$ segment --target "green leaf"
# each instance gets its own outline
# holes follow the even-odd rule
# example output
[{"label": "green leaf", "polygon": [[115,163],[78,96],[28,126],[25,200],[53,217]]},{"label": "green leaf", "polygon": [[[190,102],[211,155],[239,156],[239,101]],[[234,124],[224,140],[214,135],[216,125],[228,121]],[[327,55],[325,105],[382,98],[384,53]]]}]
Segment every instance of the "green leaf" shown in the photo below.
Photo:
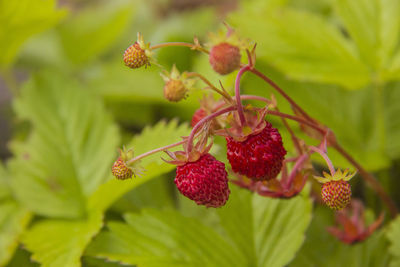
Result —
[{"label": "green leaf", "polygon": [[254,194],[252,195],[249,191],[231,186],[231,196],[226,206],[218,210],[222,225],[237,246],[246,256],[249,261],[249,266],[285,266],[291,261],[302,244],[304,240],[304,234],[311,220],[312,205],[310,199],[306,196],[301,195],[289,200],[284,200],[268,198]]},{"label": "green leaf", "polygon": [[17,198],[30,209],[42,215],[58,217],[77,217],[85,214],[85,197],[95,191],[98,186],[106,181],[110,176],[110,168],[115,156],[115,150],[119,142],[117,129],[98,98],[88,93],[75,82],[51,73],[43,73],[34,77],[23,89],[20,96],[15,103],[15,109],[19,117],[30,121],[33,127],[33,132],[25,144],[13,147],[17,158],[11,162],[13,177],[13,185]]},{"label": "green leaf", "polygon": [[336,83],[354,89],[361,87],[369,82],[369,73],[367,68],[360,60],[353,44],[342,34],[338,28],[324,20],[324,18],[312,13],[288,8],[275,10],[263,9],[252,10],[248,8],[242,12],[233,15],[230,20],[240,31],[243,36],[248,36],[257,42],[257,52],[258,58],[266,60],[288,76],[302,81],[306,80],[315,82]]},{"label": "green leaf", "polygon": [[86,10],[82,11],[71,17],[60,28],[60,34],[63,46],[67,57],[74,63],[83,63],[94,59],[107,50],[123,32],[125,29],[132,16],[133,9],[131,4],[122,4],[117,1],[113,1],[103,5],[99,5],[96,9],[92,6]]},{"label": "green leaf", "polygon": [[218,209],[221,226],[226,235],[222,235],[213,228],[205,225],[198,219],[184,217],[179,212],[167,211],[144,210],[141,214],[129,214],[125,216],[127,224],[116,222],[108,224],[109,231],[102,232],[89,247],[86,253],[90,256],[104,258],[114,261],[145,266],[182,266],[283,266],[291,260],[303,241],[305,231],[311,218],[311,202],[306,196],[300,196],[290,200],[282,200],[270,199],[251,194],[250,192],[232,187],[232,193],[226,206]]},{"label": "green leaf", "polygon": [[387,266],[390,258],[387,252],[387,242],[383,235],[382,231],[375,233],[366,240],[361,243],[353,245],[347,245],[340,242],[326,231],[326,227],[333,225],[333,212],[325,207],[319,206],[314,213],[313,220],[308,230],[307,234],[306,241],[294,260],[290,265],[291,267],[312,266],[323,266],[330,267],[341,266],[345,263],[346,266],[360,267],[369,266]]},{"label": "green leaf", "polygon": [[363,60],[376,71],[380,70],[387,67],[391,61],[395,49],[398,44],[400,36],[400,18],[398,15],[400,11],[400,2],[397,0],[341,0],[332,2],[336,8],[338,14],[349,34],[356,44]]},{"label": "green leaf", "polygon": [[8,179],[8,175],[2,163],[0,161],[0,201],[7,198],[11,196],[11,192]]},{"label": "green leaf", "polygon": [[11,259],[18,244],[19,239],[21,235],[27,226],[30,221],[32,216],[30,212],[23,208],[14,201],[10,200],[8,201],[2,201],[0,204],[0,266],[4,266]]},{"label": "green leaf", "polygon": [[31,36],[47,29],[53,26],[66,14],[65,10],[56,9],[56,0],[20,0],[16,1],[0,0],[0,51],[2,51],[0,55],[0,68],[6,67],[13,62],[16,55],[22,44]]},{"label": "green leaf", "polygon": [[386,232],[386,236],[390,243],[389,251],[392,256],[392,261],[391,259],[390,266],[392,267],[399,266],[400,264],[400,216],[397,216],[397,218],[391,222],[390,226],[389,227]]},{"label": "green leaf", "polygon": [[32,259],[40,263],[44,267],[71,266],[69,267],[81,266],[80,259],[86,247],[102,226],[102,222],[103,216],[98,212],[92,212],[86,220],[46,220],[36,223],[24,236],[22,242],[27,249],[32,252]]},{"label": "green leaf", "polygon": [[[153,210],[145,210],[140,214],[129,214],[125,216],[127,224],[119,223],[108,223],[109,232],[104,232],[98,236],[88,250],[88,254],[97,257],[105,257],[110,260],[145,266],[232,266],[236,264],[243,267],[246,261],[239,252],[217,233],[212,229],[202,224],[196,219],[184,217],[176,211],[168,211],[164,212]],[[170,253],[173,248],[174,252]]]}]

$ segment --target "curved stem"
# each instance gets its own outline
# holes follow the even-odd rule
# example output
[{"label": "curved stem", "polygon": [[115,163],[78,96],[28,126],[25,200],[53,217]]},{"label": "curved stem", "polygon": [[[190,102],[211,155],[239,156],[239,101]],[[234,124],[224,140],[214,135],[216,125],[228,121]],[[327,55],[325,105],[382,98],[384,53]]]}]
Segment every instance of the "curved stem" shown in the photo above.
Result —
[{"label": "curved stem", "polygon": [[245,72],[250,70],[250,66],[246,65],[240,69],[236,77],[235,84],[235,97],[237,105],[237,110],[239,117],[241,125],[242,126],[244,126],[246,124],[246,120],[244,114],[243,106],[241,102],[240,87],[240,81],[241,77]]},{"label": "curved stem", "polygon": [[128,165],[134,163],[134,162],[139,160],[143,158],[158,152],[161,152],[171,148],[174,147],[184,144],[187,141],[185,140],[175,143],[162,147],[152,150],[135,157],[132,159],[126,162]]},{"label": "curved stem", "polygon": [[269,84],[279,93],[292,105],[292,107],[299,111],[306,119],[311,120],[313,121],[311,117],[299,106],[294,102],[294,100],[289,97],[281,88],[265,75],[256,69],[255,68],[251,68],[250,71],[265,81]]},{"label": "curved stem", "polygon": [[164,43],[155,45],[150,47],[150,50],[153,50],[165,47],[174,47],[179,46],[188,47],[194,50],[198,50],[207,54],[209,54],[209,51],[206,49],[198,45],[190,43],[180,42],[170,42],[168,43]]},{"label": "curved stem", "polygon": [[335,173],[335,169],[331,161],[327,155],[324,151],[318,148],[313,146],[309,146],[309,148],[310,150],[315,152],[319,154],[323,157],[329,168],[332,177]]},{"label": "curved stem", "polygon": [[188,72],[186,73],[187,77],[197,77],[199,78],[205,83],[213,90],[225,98],[229,99],[232,97],[224,91],[221,90],[216,87],[207,79],[202,75],[198,73],[194,72]]},{"label": "curved stem", "polygon": [[394,202],[386,192],[384,189],[376,179],[376,178],[363,168],[354,158],[337,143],[334,143],[330,145],[334,148],[353,165],[364,179],[377,193],[388,208],[392,218],[396,217],[396,216],[398,212],[396,205]]},{"label": "curved stem", "polygon": [[291,171],[290,175],[285,184],[286,187],[290,187],[289,186],[293,181],[296,176],[296,175],[298,171],[309,157],[309,154],[305,153],[299,157],[295,163],[295,164],[293,168]]},{"label": "curved stem", "polygon": [[283,113],[276,111],[268,110],[267,113],[272,115],[281,117],[296,121],[300,123],[304,124],[318,131],[323,135],[325,135],[326,131],[326,130],[311,122],[307,120],[300,118],[299,117]]},{"label": "curved stem", "polygon": [[189,152],[192,150],[193,146],[193,140],[196,133],[201,126],[208,121],[216,117],[228,112],[232,111],[236,109],[236,107],[232,106],[220,110],[205,117],[198,122],[193,128],[191,132],[187,141],[187,152]]}]

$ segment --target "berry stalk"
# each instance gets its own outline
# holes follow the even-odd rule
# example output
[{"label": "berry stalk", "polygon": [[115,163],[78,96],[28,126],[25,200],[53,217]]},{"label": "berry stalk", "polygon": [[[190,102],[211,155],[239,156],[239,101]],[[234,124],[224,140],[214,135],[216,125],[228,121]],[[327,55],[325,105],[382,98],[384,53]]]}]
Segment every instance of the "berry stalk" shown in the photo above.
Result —
[{"label": "berry stalk", "polygon": [[166,47],[175,47],[179,46],[184,47],[188,47],[192,49],[192,50],[196,50],[209,54],[209,51],[198,44],[187,43],[183,42],[167,42],[169,43],[164,43],[155,45],[151,47],[150,46],[150,50],[153,50]]},{"label": "berry stalk", "polygon": [[237,110],[239,117],[241,125],[242,126],[244,126],[246,124],[246,120],[244,114],[243,106],[241,101],[240,88],[240,81],[241,77],[245,72],[250,70],[251,68],[250,66],[246,65],[240,69],[236,77],[235,84],[235,97],[237,105]]},{"label": "berry stalk", "polygon": [[331,174],[331,176],[334,176],[336,171],[331,161],[327,155],[326,152],[318,148],[313,146],[309,146],[309,148],[310,150],[315,152],[321,155],[327,164]]},{"label": "berry stalk", "polygon": [[188,78],[191,77],[197,77],[200,79],[209,86],[210,89],[215,91],[215,92],[219,94],[223,97],[227,99],[231,99],[231,96],[226,92],[221,90],[216,87],[206,78],[202,75],[198,73],[194,72],[187,72],[186,75]]}]

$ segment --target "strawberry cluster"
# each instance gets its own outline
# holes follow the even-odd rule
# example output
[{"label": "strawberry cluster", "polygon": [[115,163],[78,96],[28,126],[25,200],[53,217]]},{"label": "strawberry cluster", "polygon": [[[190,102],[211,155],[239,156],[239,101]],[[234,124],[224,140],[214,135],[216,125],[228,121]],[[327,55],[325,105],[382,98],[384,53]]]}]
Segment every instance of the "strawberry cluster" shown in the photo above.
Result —
[{"label": "strawberry cluster", "polygon": [[[209,34],[208,50],[195,39],[193,44],[176,42],[156,45],[145,44],[141,36],[124,52],[124,63],[131,68],[137,68],[148,65],[156,60],[152,57],[152,50],[169,46],[184,46],[207,54],[211,68],[220,75],[229,75],[237,70],[234,95],[229,94],[220,82],[220,88],[213,85],[206,77],[194,72],[181,72],[173,65],[171,72],[163,71],[162,76],[165,82],[163,93],[166,100],[176,102],[186,99],[198,81],[207,84],[204,88],[220,95],[220,99],[215,99],[215,95],[204,96],[199,107],[194,113],[191,122],[192,130],[189,136],[183,138],[181,142],[151,151],[135,158],[122,153],[112,167],[112,173],[120,180],[131,178],[137,171],[136,163],[143,157],[161,151],[166,152],[172,159],[166,162],[177,165],[174,182],[179,192],[199,205],[215,208],[225,206],[230,194],[228,175],[237,179],[230,180],[235,184],[248,189],[263,196],[285,198],[291,198],[301,192],[311,174],[315,172],[310,160],[311,154],[318,153],[323,157],[331,173],[323,172],[323,177],[314,177],[322,184],[320,197],[327,206],[334,210],[343,210],[351,201],[351,187],[348,181],[355,175],[347,171],[335,170],[327,154],[327,146],[338,146],[334,135],[328,128],[312,118],[273,82],[255,68],[255,47],[249,41],[241,39],[229,26],[226,33]],[[251,72],[267,82],[288,100],[293,110],[294,115],[282,113],[278,109],[275,97],[272,95],[270,99],[258,96],[240,94],[240,78],[246,72]],[[214,136],[223,136],[226,141],[228,167],[209,153]],[[287,153],[279,130],[272,125],[269,116],[280,116],[282,121],[281,127],[286,127],[296,151],[290,153],[290,158],[285,159]],[[299,138],[287,123],[288,119],[296,121],[305,134],[320,141],[320,145],[316,147],[307,145],[305,141]],[[250,105],[244,106],[242,102],[246,100],[254,100],[263,102],[265,106],[258,108]],[[183,144],[183,151],[170,152],[166,149]],[[242,54],[247,56],[247,63],[242,63]]]}]

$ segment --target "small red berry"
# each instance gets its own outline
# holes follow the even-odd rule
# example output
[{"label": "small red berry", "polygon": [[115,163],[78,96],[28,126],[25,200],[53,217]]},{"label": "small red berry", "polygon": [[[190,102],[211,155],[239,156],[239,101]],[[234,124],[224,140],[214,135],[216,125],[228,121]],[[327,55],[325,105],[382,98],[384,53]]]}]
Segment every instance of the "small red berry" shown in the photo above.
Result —
[{"label": "small red berry", "polygon": [[128,167],[122,159],[120,156],[114,163],[112,167],[112,173],[117,179],[124,180],[130,178],[132,178],[133,174],[133,173],[132,169]]},{"label": "small red berry", "polygon": [[207,113],[205,109],[204,108],[200,108],[198,109],[197,109],[193,115],[191,122],[191,126],[193,127],[202,119],[207,116]]},{"label": "small red berry", "polygon": [[131,68],[138,68],[144,65],[149,65],[149,59],[146,54],[144,49],[141,48],[139,43],[135,41],[135,43],[127,48],[124,53],[124,59],[125,65]]},{"label": "small red berry", "polygon": [[240,142],[231,137],[226,137],[227,145],[227,157],[231,165],[234,172],[241,174],[258,181],[261,180],[269,180],[275,178],[281,170],[284,158],[286,154],[286,150],[284,149],[281,137],[277,129],[273,128],[269,122],[267,122],[265,127],[260,133],[249,135],[246,140]]},{"label": "small red berry", "polygon": [[342,180],[338,180],[338,181],[333,180],[328,182],[327,182],[322,185],[321,195],[324,202],[329,207],[334,210],[340,210],[347,206],[350,201],[351,197],[351,188],[350,184],[346,181]]},{"label": "small red berry", "polygon": [[206,153],[200,157],[197,161],[191,162],[187,162],[183,165],[177,167],[176,173],[176,177],[174,181],[179,191],[185,196],[194,201],[199,205],[204,205],[207,207],[219,207],[224,206],[229,197],[230,191],[228,185],[227,173],[225,169],[225,164],[217,160],[210,154]]},{"label": "small red berry", "polygon": [[228,74],[240,67],[240,61],[241,57],[240,50],[238,47],[225,42],[217,44],[211,48],[209,56],[209,61],[213,69],[218,73],[222,75]]}]

